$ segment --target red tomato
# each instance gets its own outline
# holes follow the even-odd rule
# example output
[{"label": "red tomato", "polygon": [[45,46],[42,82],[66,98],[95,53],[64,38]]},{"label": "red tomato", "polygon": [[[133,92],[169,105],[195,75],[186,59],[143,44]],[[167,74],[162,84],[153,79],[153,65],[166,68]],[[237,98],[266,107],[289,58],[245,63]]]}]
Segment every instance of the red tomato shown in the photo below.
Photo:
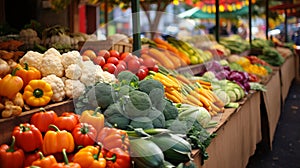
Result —
[{"label": "red tomato", "polygon": [[122,64],[119,63],[116,67],[116,69],[114,73],[116,77],[120,72],[121,72],[125,70],[126,70],[126,69],[125,65],[121,63]]},{"label": "red tomato", "polygon": [[106,71],[107,71],[112,74],[114,73],[116,69],[116,65],[115,65],[112,63],[107,63],[103,66],[103,70]]},{"label": "red tomato", "polygon": [[147,67],[143,65],[142,65],[138,68],[141,69],[145,70],[148,75],[149,71],[148,67]]},{"label": "red tomato", "polygon": [[120,59],[123,60],[129,55],[132,56],[132,53],[128,52],[124,52],[120,55]]},{"label": "red tomato", "polygon": [[125,66],[125,69],[127,69],[127,63],[123,60],[119,60],[119,63],[117,64],[121,64]]},{"label": "red tomato", "polygon": [[139,57],[138,59],[141,65],[144,65],[144,61],[143,58]]},{"label": "red tomato", "polygon": [[107,63],[114,63],[112,64],[117,65],[119,63],[119,59],[116,57],[111,56],[111,58],[110,56],[107,60]]},{"label": "red tomato", "polygon": [[153,66],[156,64],[154,59],[147,57],[145,58],[143,58],[143,65],[144,65],[149,68],[155,67]]},{"label": "red tomato", "polygon": [[110,56],[110,52],[107,50],[99,50],[97,54],[97,56],[101,56],[105,58],[106,61]]},{"label": "red tomato", "polygon": [[132,59],[128,61],[127,64],[127,69],[132,72],[135,73],[137,72],[140,66],[140,61],[139,63],[138,59]]},{"label": "red tomato", "polygon": [[157,64],[156,64],[152,67],[148,69],[151,70],[155,72],[158,72],[159,68]]},{"label": "red tomato", "polygon": [[138,76],[139,80],[143,80],[148,74],[144,69],[138,69],[137,73],[135,74]]},{"label": "red tomato", "polygon": [[93,58],[93,62],[97,65],[100,65],[102,67],[106,62],[104,57],[102,56],[97,56],[94,60]]},{"label": "red tomato", "polygon": [[134,59],[133,55],[132,54],[128,54],[127,56],[122,59],[123,60],[128,63],[130,60]]},{"label": "red tomato", "polygon": [[120,53],[116,50],[110,50],[109,52],[111,57],[115,57],[119,59],[120,55]]}]

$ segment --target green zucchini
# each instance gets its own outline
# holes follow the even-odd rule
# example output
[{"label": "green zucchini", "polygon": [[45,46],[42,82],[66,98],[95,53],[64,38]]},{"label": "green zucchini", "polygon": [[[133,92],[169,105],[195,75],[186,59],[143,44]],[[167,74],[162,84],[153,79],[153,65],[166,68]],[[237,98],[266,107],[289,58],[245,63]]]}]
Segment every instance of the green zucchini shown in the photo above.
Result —
[{"label": "green zucchini", "polygon": [[150,140],[154,142],[157,146],[159,146],[163,153],[166,161],[167,161],[176,166],[181,163],[185,163],[190,161],[191,160],[192,160],[191,154],[192,150],[191,146],[189,142],[182,138],[177,135],[173,134],[169,133],[171,134],[166,134],[154,136],[150,137]]},{"label": "green zucchini", "polygon": [[135,168],[162,168],[164,163],[164,157],[163,153],[159,147],[153,142],[149,140],[138,138],[139,139],[134,139],[130,140],[130,152],[131,158],[133,162]]}]

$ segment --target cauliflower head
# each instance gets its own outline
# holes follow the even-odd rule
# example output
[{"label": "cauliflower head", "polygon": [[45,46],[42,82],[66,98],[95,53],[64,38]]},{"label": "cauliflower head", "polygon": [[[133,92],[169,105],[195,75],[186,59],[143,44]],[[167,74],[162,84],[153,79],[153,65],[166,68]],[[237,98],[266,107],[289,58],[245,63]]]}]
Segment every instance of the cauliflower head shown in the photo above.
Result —
[{"label": "cauliflower head", "polygon": [[66,67],[65,71],[65,75],[67,78],[77,80],[81,77],[82,73],[81,71],[82,71],[80,66],[77,64],[73,64],[69,65],[68,67]]},{"label": "cauliflower head", "polygon": [[116,78],[115,75],[110,73],[106,71],[98,71],[94,74],[96,75],[95,78],[96,84],[97,82],[112,83],[116,82]]},{"label": "cauliflower head", "polygon": [[62,59],[61,61],[64,67],[65,68],[69,67],[68,66],[72,64],[76,64],[80,66],[82,66],[83,62],[82,57],[78,51],[74,50],[75,51],[70,51],[66,53],[63,53],[62,55]]},{"label": "cauliflower head", "polygon": [[41,67],[42,57],[43,59],[43,54],[42,54],[38,52],[32,51],[28,51],[19,61],[22,66],[25,62],[30,66],[37,68],[39,71]]},{"label": "cauliflower head", "polygon": [[78,98],[80,96],[85,93],[85,85],[81,82],[78,80],[69,79],[65,80],[65,85],[64,89],[67,97],[72,98]]},{"label": "cauliflower head", "polygon": [[53,94],[51,100],[55,102],[59,102],[63,100],[64,99],[66,94],[64,89],[65,85],[62,79],[59,77],[53,74],[47,76],[42,78],[42,80],[44,80],[50,84],[52,88]]},{"label": "cauliflower head", "polygon": [[61,55],[56,49],[52,48],[49,48],[44,54],[41,60],[40,70],[42,74],[43,77],[53,74],[59,77],[63,77],[64,75],[64,68],[61,62]]},{"label": "cauliflower head", "polygon": [[99,65],[95,65],[92,61],[84,61],[82,67],[81,66],[82,70],[82,74],[80,78],[80,81],[86,85],[87,86],[91,86],[95,84],[96,80],[96,75],[97,71],[102,71],[101,67]]}]

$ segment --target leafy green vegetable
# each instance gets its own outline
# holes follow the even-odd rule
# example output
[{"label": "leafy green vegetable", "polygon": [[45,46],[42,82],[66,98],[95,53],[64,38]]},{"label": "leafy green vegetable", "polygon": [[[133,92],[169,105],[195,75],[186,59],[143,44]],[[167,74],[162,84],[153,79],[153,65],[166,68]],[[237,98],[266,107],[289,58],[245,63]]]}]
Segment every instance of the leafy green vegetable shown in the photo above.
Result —
[{"label": "leafy green vegetable", "polygon": [[160,111],[154,108],[152,108],[152,109],[148,116],[152,121],[152,123],[154,128],[165,128],[165,119],[164,114]]},{"label": "leafy green vegetable", "polygon": [[139,85],[138,84],[139,78],[133,73],[130,71],[126,70],[121,72],[117,75],[118,82],[119,80],[120,85],[129,85],[135,88]]},{"label": "leafy green vegetable", "polygon": [[153,123],[152,125],[152,120],[148,117],[136,117],[138,118],[133,118],[135,119],[131,120],[130,125],[131,126],[134,128],[150,129],[154,128]]}]

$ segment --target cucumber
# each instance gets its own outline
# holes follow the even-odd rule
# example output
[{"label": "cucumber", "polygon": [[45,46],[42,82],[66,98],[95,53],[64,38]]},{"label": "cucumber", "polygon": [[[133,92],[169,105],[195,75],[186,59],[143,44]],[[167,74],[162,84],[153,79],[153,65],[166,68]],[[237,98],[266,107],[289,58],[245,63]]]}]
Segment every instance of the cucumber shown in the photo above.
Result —
[{"label": "cucumber", "polygon": [[149,140],[138,138],[136,139],[131,139],[130,142],[130,152],[131,158],[133,162],[135,168],[162,168],[164,163],[164,157],[163,153],[159,147],[153,142]]},{"label": "cucumber", "polygon": [[170,134],[164,134],[151,137],[150,140],[154,142],[162,151],[164,155],[166,161],[167,161],[176,166],[180,164],[181,163],[185,163],[190,161],[191,160],[192,160],[191,154],[192,150],[191,146],[189,142],[182,138],[177,135],[169,133]]}]

